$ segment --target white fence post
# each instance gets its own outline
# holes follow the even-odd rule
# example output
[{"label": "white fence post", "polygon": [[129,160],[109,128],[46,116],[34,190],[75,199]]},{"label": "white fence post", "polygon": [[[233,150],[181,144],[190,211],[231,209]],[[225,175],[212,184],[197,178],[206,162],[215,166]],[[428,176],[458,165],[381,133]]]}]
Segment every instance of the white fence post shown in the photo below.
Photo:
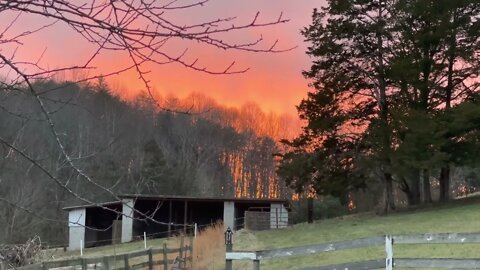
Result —
[{"label": "white fence post", "polygon": [[393,240],[392,236],[387,235],[385,238],[385,244],[386,258],[386,262],[385,267],[386,265],[386,270],[392,270],[394,269],[393,254]]},{"label": "white fence post", "polygon": [[146,232],[144,232],[144,249],[147,249],[147,245]]},{"label": "white fence post", "polygon": [[83,256],[83,240],[80,240],[80,255]]}]

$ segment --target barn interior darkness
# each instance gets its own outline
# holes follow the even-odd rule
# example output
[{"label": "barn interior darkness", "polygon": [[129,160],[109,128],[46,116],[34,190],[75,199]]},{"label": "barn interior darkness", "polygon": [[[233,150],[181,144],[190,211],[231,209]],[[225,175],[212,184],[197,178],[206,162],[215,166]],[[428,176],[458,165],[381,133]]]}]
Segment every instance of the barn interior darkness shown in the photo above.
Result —
[{"label": "barn interior darkness", "polygon": [[[193,223],[197,223],[198,229],[223,219],[223,201],[204,201],[184,199],[137,199],[135,203],[135,209],[141,213],[136,213],[133,228],[133,237],[142,237],[144,232],[151,238],[159,238],[182,233],[186,231],[187,233],[193,230]],[[153,217],[154,221],[144,218],[147,216]],[[143,218],[141,212],[145,215]]]},{"label": "barn interior darkness", "polygon": [[107,245],[112,243],[113,233],[113,224],[114,220],[121,220],[122,204],[120,202],[116,203],[103,205],[104,208],[94,207],[86,208],[86,212],[85,223],[86,226],[85,231],[85,240],[84,247],[90,247],[102,245]]}]

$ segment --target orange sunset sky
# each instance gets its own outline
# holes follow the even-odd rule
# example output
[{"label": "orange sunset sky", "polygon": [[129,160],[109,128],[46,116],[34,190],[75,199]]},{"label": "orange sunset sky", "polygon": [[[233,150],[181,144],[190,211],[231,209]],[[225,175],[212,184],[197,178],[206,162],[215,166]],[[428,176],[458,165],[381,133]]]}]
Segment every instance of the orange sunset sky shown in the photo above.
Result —
[{"label": "orange sunset sky", "polygon": [[[237,23],[245,23],[252,20],[258,10],[260,14],[259,21],[275,21],[282,11],[284,18],[290,19],[289,23],[237,32],[227,37],[244,41],[254,40],[261,35],[265,38],[264,46],[268,47],[274,40],[279,39],[279,48],[285,49],[297,46],[293,51],[269,54],[225,51],[191,44],[180,44],[175,48],[166,49],[182,51],[186,48],[190,49],[187,58],[192,60],[198,57],[201,64],[213,70],[223,70],[234,60],[238,69],[251,68],[247,73],[232,75],[210,75],[186,69],[178,64],[159,65],[151,65],[144,67],[152,72],[148,76],[155,91],[162,95],[173,94],[182,98],[192,92],[200,92],[215,99],[219,103],[229,106],[239,106],[250,101],[258,103],[263,110],[296,115],[295,107],[306,94],[308,89],[308,82],[301,74],[302,70],[309,69],[310,59],[305,55],[306,45],[299,31],[311,22],[312,9],[322,7],[324,0],[211,0],[202,7],[196,7],[189,10],[175,13],[175,20],[190,23],[223,17],[237,16]],[[41,59],[41,65],[53,68],[85,61],[91,56],[92,48],[81,36],[65,26],[57,25],[29,37],[17,50],[17,56],[27,59],[37,59],[45,51]],[[134,71],[109,78],[109,84],[123,96],[130,97],[139,93],[145,87]],[[105,73],[129,64],[127,53],[117,52],[102,52],[94,64],[97,69],[90,72]],[[38,24],[41,19],[31,15],[25,15],[16,27],[25,30]]]}]

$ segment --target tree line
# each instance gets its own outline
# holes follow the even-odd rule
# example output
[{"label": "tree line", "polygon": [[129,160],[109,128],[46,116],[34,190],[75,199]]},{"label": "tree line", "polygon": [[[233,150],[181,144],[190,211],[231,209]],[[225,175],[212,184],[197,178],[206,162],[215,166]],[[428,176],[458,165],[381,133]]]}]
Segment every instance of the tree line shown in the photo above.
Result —
[{"label": "tree line", "polygon": [[[131,101],[123,100],[113,93],[103,79],[95,83],[82,83],[60,82],[51,80],[35,82],[34,88],[41,93],[49,114],[56,126],[57,133],[74,165],[90,176],[96,183],[89,182],[70,166],[51,133],[50,127],[40,112],[39,106],[25,88],[0,92],[0,136],[46,169],[55,177],[62,181],[61,185],[53,184],[52,179],[23,156],[4,144],[0,148],[0,217],[0,242],[8,243],[21,242],[35,232],[51,243],[63,243],[66,226],[66,216],[61,207],[83,203],[66,191],[63,184],[77,194],[95,202],[114,200],[107,190],[117,194],[133,194],[189,195],[203,197],[283,197],[289,194],[288,189],[276,175],[276,161],[273,154],[280,151],[276,136],[284,136],[288,130],[289,118],[265,113],[255,104],[247,104],[239,109],[222,107],[206,96],[194,94],[182,100],[173,96],[158,97],[154,100],[147,94],[141,94]],[[176,113],[158,109],[156,102],[161,103],[163,108],[175,108]],[[106,190],[97,188],[96,184],[103,186]]]},{"label": "tree line", "polygon": [[374,196],[385,212],[395,209],[395,194],[399,191],[405,194],[409,205],[432,202],[433,182],[438,183],[438,200],[445,201],[452,197],[451,180],[454,169],[461,169],[469,175],[473,186],[478,186],[478,177],[475,173],[479,163],[480,98],[479,94],[480,52],[480,2],[473,0],[377,0],[373,1],[355,0],[329,0],[324,8],[313,11],[312,24],[303,29],[302,33],[309,45],[307,53],[312,59],[311,68],[303,72],[313,88],[298,106],[299,115],[307,123],[298,138],[282,141],[289,149],[283,153],[279,173],[288,185],[300,192],[311,192],[318,195],[334,195],[346,204],[354,192],[374,192]]}]

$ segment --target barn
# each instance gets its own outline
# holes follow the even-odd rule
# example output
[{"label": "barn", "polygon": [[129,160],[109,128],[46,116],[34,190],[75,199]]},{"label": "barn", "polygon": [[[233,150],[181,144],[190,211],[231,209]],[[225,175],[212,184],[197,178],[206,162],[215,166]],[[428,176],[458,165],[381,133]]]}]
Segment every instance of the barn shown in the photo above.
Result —
[{"label": "barn", "polygon": [[80,249],[81,245],[88,247],[128,242],[143,237],[144,233],[151,238],[157,238],[166,237],[173,234],[192,232],[195,227],[202,228],[218,221],[222,221],[225,227],[231,227],[234,231],[244,227],[246,214],[260,212],[263,216],[267,215],[264,226],[271,228],[285,228],[288,224],[288,201],[281,199],[214,198],[204,198],[180,196],[145,195],[135,194],[118,195],[121,201],[109,202],[100,204],[72,206],[63,208],[69,213],[69,250]]}]

